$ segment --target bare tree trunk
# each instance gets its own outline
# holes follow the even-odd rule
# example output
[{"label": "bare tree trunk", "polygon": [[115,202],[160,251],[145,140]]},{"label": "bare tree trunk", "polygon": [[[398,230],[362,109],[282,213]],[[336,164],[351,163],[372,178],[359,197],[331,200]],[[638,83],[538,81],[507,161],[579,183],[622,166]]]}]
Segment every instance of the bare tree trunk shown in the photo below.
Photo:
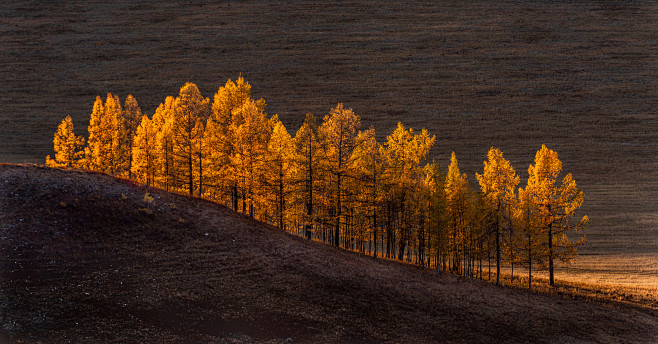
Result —
[{"label": "bare tree trunk", "polygon": [[488,254],[488,280],[491,281],[491,255],[489,251]]},{"label": "bare tree trunk", "polygon": [[164,160],[165,166],[165,189],[168,193],[169,189],[169,173],[168,154],[168,150],[166,144],[165,145],[165,162]]},{"label": "bare tree trunk", "polygon": [[283,173],[284,172],[280,171],[279,186],[279,228],[283,230],[286,228],[284,228],[283,217],[284,205],[283,184]]},{"label": "bare tree trunk", "polygon": [[376,198],[376,177],[374,177],[373,180],[373,231],[374,251],[373,255],[376,259],[377,257],[377,219]]},{"label": "bare tree trunk", "polygon": [[200,198],[203,194],[202,185],[203,180],[202,165],[202,160],[201,147],[199,147],[199,196]]},{"label": "bare tree trunk", "polygon": [[235,185],[231,186],[231,196],[233,204],[233,209],[236,213],[238,210],[238,192],[237,187],[238,186]]},{"label": "bare tree trunk", "polygon": [[[550,286],[554,286],[554,274],[553,255],[554,255],[553,248],[553,240],[552,225],[552,221],[549,225],[548,237],[549,255],[549,282]],[[549,210],[550,212],[550,207]]]},{"label": "bare tree trunk", "polygon": [[390,203],[387,203],[387,214],[386,235],[386,258],[390,258],[391,256],[391,244],[390,246],[391,240],[391,230],[392,232],[391,225],[392,227],[391,220],[391,208]]},{"label": "bare tree trunk", "polygon": [[188,167],[189,179],[188,177],[189,183],[189,194],[192,195],[193,195],[193,163],[192,154],[190,151],[190,153],[188,156]]},{"label": "bare tree trunk", "polygon": [[[340,246],[339,238],[340,232],[340,222],[342,206],[341,201],[341,176],[339,172],[337,182],[337,197],[336,216],[336,220],[334,234],[334,245],[338,247],[339,246]],[[340,169],[340,164],[339,167]]]},{"label": "bare tree trunk", "polygon": [[[313,158],[312,151],[312,144],[309,139],[309,154],[308,158],[309,164],[309,177],[307,182],[308,194],[309,198],[307,204],[307,217],[308,217],[307,221],[312,221],[313,211],[313,171],[312,156]],[[311,240],[313,227],[312,222],[306,224],[306,236],[308,240]]]},{"label": "bare tree trunk", "polygon": [[532,237],[528,236],[528,265],[529,267],[528,272],[529,276],[528,277],[528,283],[529,289],[532,289],[532,255],[531,242],[531,238]]},{"label": "bare tree trunk", "polygon": [[495,226],[496,234],[496,285],[500,285],[500,257],[501,253],[500,244],[500,238],[499,223],[497,219],[496,221],[496,228]]}]

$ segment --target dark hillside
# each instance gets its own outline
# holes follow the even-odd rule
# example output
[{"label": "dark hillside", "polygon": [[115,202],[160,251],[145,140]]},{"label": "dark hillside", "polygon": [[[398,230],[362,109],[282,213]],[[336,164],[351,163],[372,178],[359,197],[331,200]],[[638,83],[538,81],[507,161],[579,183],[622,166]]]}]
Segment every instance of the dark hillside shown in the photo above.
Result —
[{"label": "dark hillside", "polygon": [[426,342],[656,342],[658,338],[658,319],[651,310],[607,303],[593,303],[501,287],[444,274],[440,276],[407,265],[368,258],[289,235],[235,213],[217,204],[145,188],[101,174],[58,170],[34,166],[0,165],[0,342],[49,343],[80,342],[142,342],[165,343],[196,342],[244,343],[251,342],[421,343]]}]

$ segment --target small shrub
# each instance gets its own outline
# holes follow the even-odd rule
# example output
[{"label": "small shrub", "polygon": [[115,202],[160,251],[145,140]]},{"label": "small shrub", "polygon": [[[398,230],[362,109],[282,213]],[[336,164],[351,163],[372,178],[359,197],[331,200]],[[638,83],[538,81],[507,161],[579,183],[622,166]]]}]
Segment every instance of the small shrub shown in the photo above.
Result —
[{"label": "small shrub", "polygon": [[151,196],[150,196],[148,192],[144,195],[143,201],[149,205],[153,205],[154,203],[154,198]]}]

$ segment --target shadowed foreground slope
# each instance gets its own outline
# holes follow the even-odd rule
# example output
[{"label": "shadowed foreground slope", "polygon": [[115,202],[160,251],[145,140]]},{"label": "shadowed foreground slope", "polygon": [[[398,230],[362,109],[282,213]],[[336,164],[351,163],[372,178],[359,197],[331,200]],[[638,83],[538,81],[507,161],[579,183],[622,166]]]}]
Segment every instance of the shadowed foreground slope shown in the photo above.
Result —
[{"label": "shadowed foreground slope", "polygon": [[422,270],[402,264],[368,258],[298,238],[236,214],[217,204],[149,189],[153,202],[144,201],[146,189],[101,174],[64,171],[32,166],[0,165],[0,340],[23,342],[224,342],[231,343],[254,342],[468,342],[654,342],[658,340],[658,320],[653,311],[607,303],[591,303],[512,289]]}]

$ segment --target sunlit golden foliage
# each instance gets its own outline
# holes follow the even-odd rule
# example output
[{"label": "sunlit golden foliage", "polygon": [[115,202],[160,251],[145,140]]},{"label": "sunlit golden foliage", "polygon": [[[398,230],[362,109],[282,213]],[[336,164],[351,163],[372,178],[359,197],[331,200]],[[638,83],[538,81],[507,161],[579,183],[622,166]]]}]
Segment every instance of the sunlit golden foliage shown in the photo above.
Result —
[{"label": "sunlit golden foliage", "polygon": [[132,146],[132,155],[131,172],[134,178],[143,183],[150,185],[154,182],[157,171],[156,167],[157,155],[157,129],[152,121],[145,114],[140,124],[137,129]]},{"label": "sunlit golden foliage", "polygon": [[588,221],[587,215],[574,225],[569,221],[583,202],[583,192],[577,188],[575,181],[570,173],[563,178],[562,183],[557,182],[562,169],[562,164],[558,157],[557,152],[553,151],[542,145],[541,149],[537,151],[534,162],[528,169],[529,176],[525,192],[537,229],[545,237],[546,255],[544,259],[548,261],[550,284],[554,284],[553,267],[555,258],[567,263],[576,256],[576,247],[584,245],[584,236],[574,242],[567,237],[566,232],[573,229],[582,229]]},{"label": "sunlit golden foliage", "polygon": [[[503,156],[503,152],[499,149],[491,147],[487,155],[487,159],[484,163],[484,169],[482,174],[475,173],[485,200],[481,210],[486,213],[483,225],[494,234],[494,243],[496,251],[496,257],[497,279],[500,277],[501,237],[502,226],[505,225],[510,234],[512,231],[512,209],[516,202],[515,189],[519,182],[519,177],[509,162]],[[512,264],[514,263],[516,240],[511,234],[507,239],[505,247]]]},{"label": "sunlit golden foliage", "polygon": [[[172,140],[175,165],[179,167],[179,174],[181,185],[186,184],[189,194],[193,194],[195,190],[199,190],[202,172],[203,160],[203,154],[199,147],[202,146],[203,134],[203,124],[206,120],[208,116],[209,104],[209,99],[202,96],[197,86],[192,83],[187,83],[179,90],[179,95],[175,100],[173,115],[174,119],[172,129]],[[194,175],[199,165],[199,175]]]},{"label": "sunlit golden foliage", "polygon": [[81,136],[76,136],[74,132],[73,122],[70,116],[66,116],[58,127],[53,140],[55,155],[55,159],[53,159],[49,156],[46,157],[46,164],[55,167],[79,167],[84,156],[83,145],[84,147],[84,138]]},{"label": "sunlit golden foliage", "polygon": [[326,220],[333,228],[333,245],[340,245],[341,225],[346,223],[343,211],[345,206],[343,203],[346,199],[346,180],[352,178],[354,173],[353,157],[352,153],[358,145],[357,135],[361,125],[360,117],[355,114],[352,109],[344,108],[343,104],[338,104],[325,118],[319,129],[319,134],[323,140],[324,150],[322,169],[327,173],[328,189],[332,191],[326,194],[325,205],[329,212]]},{"label": "sunlit golden foliage", "polygon": [[100,96],[97,96],[93,106],[88,127],[88,131],[89,135],[87,147],[85,149],[85,153],[86,167],[92,170],[100,170],[103,163],[101,160],[102,142],[102,137],[103,135],[101,125],[101,119],[103,115],[103,103]]},{"label": "sunlit golden foliage", "polygon": [[463,255],[467,252],[465,246],[467,243],[468,233],[470,228],[469,219],[469,214],[471,202],[470,197],[470,191],[466,174],[461,173],[458,165],[458,161],[454,152],[452,152],[451,159],[444,188],[449,217],[449,224],[451,231],[449,235],[450,243],[450,248],[453,254],[452,266],[454,271],[460,268],[460,259],[459,255]]},{"label": "sunlit golden foliage", "polygon": [[270,192],[266,192],[266,208],[273,212],[273,215],[279,227],[283,229],[288,227],[288,219],[289,197],[292,192],[292,177],[294,173],[295,150],[293,145],[292,138],[283,124],[276,117],[274,125],[268,145],[266,159],[265,179]]},{"label": "sunlit golden foliage", "polygon": [[[309,113],[293,138],[278,116],[267,116],[264,99],[252,99],[250,84],[240,77],[219,88],[211,103],[192,82],[184,84],[176,97],[168,96],[157,108],[152,117],[142,114],[136,99],[128,94],[122,109],[119,97],[108,92],[105,102],[98,96],[94,102],[88,128],[89,138],[85,148],[83,138],[75,135],[70,116],[63,120],[54,136],[55,159],[47,158],[48,165],[80,167],[132,178],[142,183],[175,192],[193,194],[227,204],[231,208],[294,233],[367,254],[399,259],[482,278],[482,262],[495,258],[532,268],[552,267],[552,259],[571,260],[582,240],[570,241],[566,234],[570,229],[582,229],[588,217],[575,224],[569,222],[583,201],[583,195],[569,173],[558,183],[562,166],[555,152],[542,146],[529,170],[528,185],[515,194],[520,178],[498,148],[489,149],[482,174],[475,174],[482,193],[471,190],[466,174],[460,172],[456,156],[453,151],[447,172],[442,172],[436,162],[427,163],[426,159],[437,138],[423,129],[419,133],[399,123],[383,144],[377,141],[374,128],[361,130],[361,119],[353,110],[338,104],[319,122]],[[151,206],[154,201],[147,193],[143,200]]]},{"label": "sunlit golden foliage", "polygon": [[[238,188],[238,180],[235,169],[230,160],[234,153],[235,147],[232,137],[236,134],[230,130],[239,126],[243,120],[241,110],[248,101],[253,102],[260,113],[265,113],[265,103],[263,99],[255,100],[251,98],[251,85],[240,76],[237,81],[228,80],[225,85],[219,88],[213,98],[210,115],[206,123],[205,134],[206,178],[206,189],[211,197],[229,203],[237,212],[240,199]],[[244,205],[244,196],[242,200]]]}]

